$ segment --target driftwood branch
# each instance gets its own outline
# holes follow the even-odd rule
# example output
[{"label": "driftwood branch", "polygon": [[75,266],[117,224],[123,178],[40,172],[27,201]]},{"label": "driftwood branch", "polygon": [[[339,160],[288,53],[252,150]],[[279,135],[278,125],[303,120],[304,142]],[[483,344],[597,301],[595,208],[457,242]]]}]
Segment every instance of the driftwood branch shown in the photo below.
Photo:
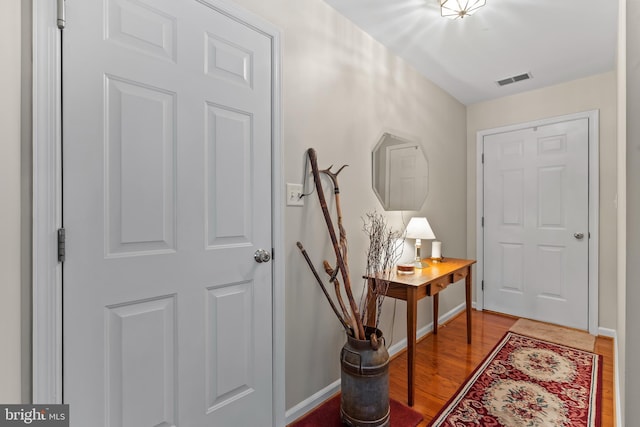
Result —
[{"label": "driftwood branch", "polygon": [[[348,165],[344,165],[336,171],[332,171],[333,165],[323,170],[318,169],[316,151],[310,147],[307,152],[319,201],[336,257],[335,268],[325,259],[323,266],[334,288],[339,307],[337,307],[319,276],[301,243],[297,244],[311,270],[322,289],[334,312],[349,335],[359,340],[370,339],[372,348],[376,349],[380,345],[375,334],[365,335],[364,319],[368,309],[377,310],[366,317],[375,320],[373,327],[378,328],[381,308],[389,286],[389,275],[400,254],[396,240],[402,236],[388,227],[382,215],[375,213],[368,214],[363,231],[369,236],[370,243],[367,258],[366,277],[374,278],[364,288],[369,291],[366,298],[362,295],[359,307],[353,296],[347,258],[347,238],[343,223],[338,175]],[[332,182],[337,214],[337,231],[330,214],[321,181],[321,174],[327,175]],[[342,284],[348,304],[344,304]]]},{"label": "driftwood branch", "polygon": [[346,331],[349,335],[353,336],[353,329],[345,320],[340,314],[336,306],[325,287],[315,268],[306,251],[301,243],[297,241],[297,245],[316,279],[329,303],[331,307]]},{"label": "driftwood branch", "polygon": [[[334,186],[334,193],[337,216],[338,224],[338,228],[340,239],[340,248],[342,252],[343,260],[346,267],[348,269],[347,241],[346,232],[343,226],[341,205],[340,198],[340,191],[338,183],[338,174],[349,165],[344,165],[335,172],[331,171],[333,164],[329,168],[319,171],[330,177],[331,180]],[[347,275],[350,273],[347,269]]]},{"label": "driftwood branch", "polygon": [[325,260],[323,264],[325,270],[330,277],[330,281],[334,284],[335,293],[340,307],[342,311],[344,320],[351,325],[354,330],[358,327],[357,326],[344,303],[341,292],[340,287],[340,281],[336,277],[338,270],[336,269],[334,270],[329,263]]},{"label": "driftwood branch", "polygon": [[317,193],[322,210],[336,256],[336,264],[341,273],[346,295],[350,306],[352,315],[356,323],[357,328],[354,331],[354,337],[357,339],[365,339],[364,329],[362,320],[360,316],[359,311],[352,292],[351,283],[347,267],[345,263],[341,247],[338,241],[330,214],[327,205],[320,178],[320,172],[318,168],[316,151],[312,148],[308,148],[307,152],[311,165]]}]

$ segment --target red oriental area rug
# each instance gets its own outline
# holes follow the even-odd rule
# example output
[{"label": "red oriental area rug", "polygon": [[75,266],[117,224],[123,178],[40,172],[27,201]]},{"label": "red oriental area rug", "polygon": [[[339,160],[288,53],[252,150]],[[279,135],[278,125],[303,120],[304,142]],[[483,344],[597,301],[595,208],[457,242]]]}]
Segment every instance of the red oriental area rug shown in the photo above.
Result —
[{"label": "red oriental area rug", "polygon": [[602,377],[602,357],[596,354],[508,332],[500,342],[428,426],[479,426],[569,426],[573,427],[600,426],[601,421]]},{"label": "red oriental area rug", "polygon": [[[344,425],[340,419],[340,395],[338,394],[327,401],[299,420],[290,425],[289,427],[341,427]],[[390,398],[390,427],[416,427],[424,417],[412,409]]]}]

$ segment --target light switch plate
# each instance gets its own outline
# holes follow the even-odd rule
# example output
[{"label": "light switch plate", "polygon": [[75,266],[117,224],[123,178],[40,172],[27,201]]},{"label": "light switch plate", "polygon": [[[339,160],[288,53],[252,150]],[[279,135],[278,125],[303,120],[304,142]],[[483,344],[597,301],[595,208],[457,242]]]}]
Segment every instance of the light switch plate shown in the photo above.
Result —
[{"label": "light switch plate", "polygon": [[287,183],[286,188],[287,206],[304,206],[304,197],[302,197],[303,188],[301,184]]}]

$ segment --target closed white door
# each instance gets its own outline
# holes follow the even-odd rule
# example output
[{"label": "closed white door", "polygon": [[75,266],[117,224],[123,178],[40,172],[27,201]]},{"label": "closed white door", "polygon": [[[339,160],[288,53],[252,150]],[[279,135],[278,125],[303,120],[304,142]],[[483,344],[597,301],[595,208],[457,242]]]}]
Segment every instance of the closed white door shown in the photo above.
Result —
[{"label": "closed white door", "polygon": [[258,249],[272,250],[271,185],[271,40],[254,28],[223,13],[204,0],[67,0],[67,25],[63,35],[63,202],[67,247],[63,286],[63,394],[73,413],[71,426],[147,427],[158,426],[264,426],[272,424],[272,263],[253,260]]},{"label": "closed white door", "polygon": [[588,306],[589,294],[588,271],[588,143],[588,118],[484,136],[484,309],[583,329],[588,329]]}]

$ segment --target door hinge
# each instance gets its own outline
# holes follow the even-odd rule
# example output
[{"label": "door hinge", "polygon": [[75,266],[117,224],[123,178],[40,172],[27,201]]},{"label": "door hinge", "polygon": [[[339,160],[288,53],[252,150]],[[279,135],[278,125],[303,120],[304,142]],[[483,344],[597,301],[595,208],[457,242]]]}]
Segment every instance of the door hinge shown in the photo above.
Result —
[{"label": "door hinge", "polygon": [[484,290],[484,280],[482,280],[481,283],[481,288],[483,292]]},{"label": "door hinge", "polygon": [[481,163],[484,164],[484,153],[482,153],[481,156]]},{"label": "door hinge", "polygon": [[66,250],[65,243],[66,237],[64,228],[60,228],[59,230],[58,228],[58,262],[63,263],[65,262],[65,248]]},{"label": "door hinge", "polygon": [[484,217],[481,217],[481,227],[484,227]]},{"label": "door hinge", "polygon": [[60,30],[64,29],[66,25],[65,0],[57,0],[57,25]]}]

